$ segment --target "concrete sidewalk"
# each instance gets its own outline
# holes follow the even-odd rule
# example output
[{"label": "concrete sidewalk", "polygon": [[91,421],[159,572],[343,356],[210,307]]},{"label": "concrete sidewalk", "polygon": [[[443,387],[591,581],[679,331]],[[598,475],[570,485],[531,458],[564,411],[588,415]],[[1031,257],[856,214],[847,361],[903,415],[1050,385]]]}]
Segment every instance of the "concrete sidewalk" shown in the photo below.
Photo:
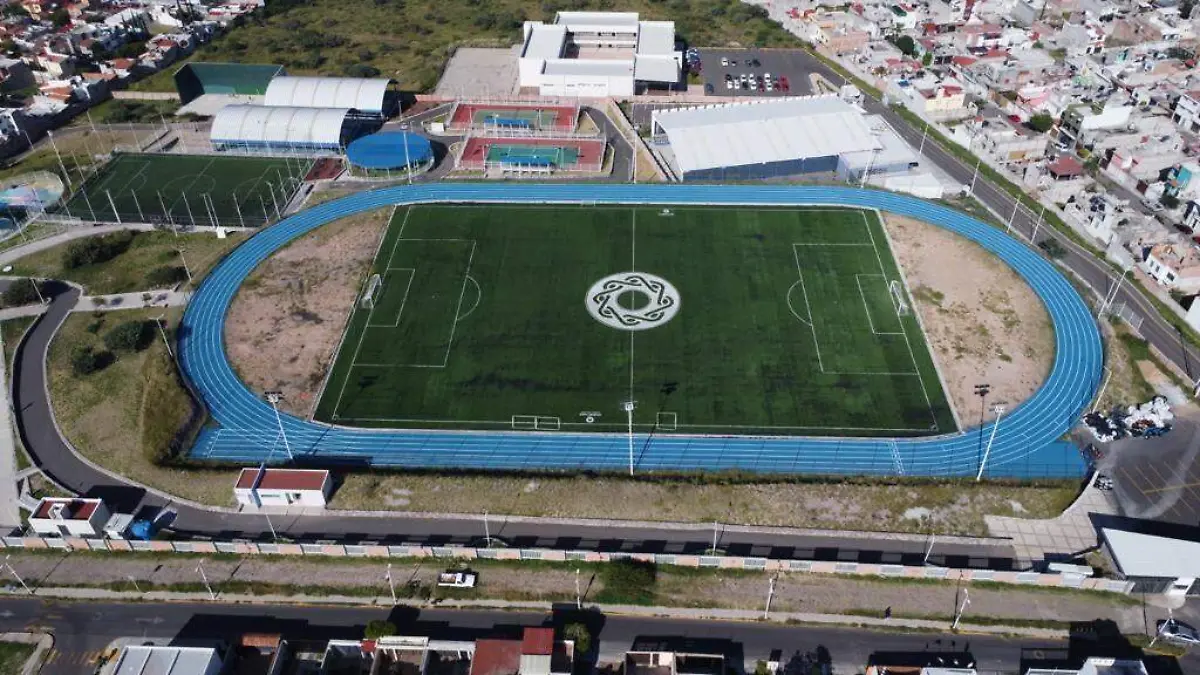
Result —
[{"label": "concrete sidewalk", "polygon": [[132,225],[77,226],[71,227],[65,232],[17,246],[0,253],[0,266],[7,265],[21,258],[37,252],[52,248],[75,239],[124,230],[153,231],[154,227],[150,225]]},{"label": "concrete sidewalk", "polygon": [[39,316],[47,311],[49,305],[40,303],[9,308],[0,310],[0,321],[4,321],[19,318],[34,316]]},{"label": "concrete sidewalk", "polygon": [[98,311],[102,312],[157,307],[185,306],[193,292],[189,290],[158,289],[146,291],[81,297],[72,311],[78,312],[85,311],[89,312]]},{"label": "concrete sidewalk", "polygon": [[[19,502],[19,494],[17,489],[15,436],[9,390],[6,359],[0,357],[0,382],[5,385],[0,387],[0,529],[6,532],[21,525]],[[0,353],[3,353],[3,340],[0,336]]]},{"label": "concrete sidewalk", "polygon": [[[834,614],[773,612],[768,615],[757,611],[584,603],[584,607],[612,615],[673,618],[680,619],[736,621],[765,621],[794,624],[848,625],[897,630],[910,629],[918,631],[949,631],[950,627],[946,621],[873,617]],[[315,595],[257,595],[198,592],[128,591],[66,587],[42,587],[36,589],[36,596],[76,600],[132,600],[150,602],[200,602],[277,605],[282,604],[373,606],[389,607],[394,605],[389,596]],[[436,603],[402,602],[394,604],[428,608],[505,610],[550,612],[563,603],[531,601],[479,600],[444,600]],[[968,617],[959,623],[958,632],[1001,635],[1016,635],[1044,639],[1066,639],[1066,630],[995,625],[971,624]],[[27,594],[19,590],[0,591],[0,595],[22,596]]]}]

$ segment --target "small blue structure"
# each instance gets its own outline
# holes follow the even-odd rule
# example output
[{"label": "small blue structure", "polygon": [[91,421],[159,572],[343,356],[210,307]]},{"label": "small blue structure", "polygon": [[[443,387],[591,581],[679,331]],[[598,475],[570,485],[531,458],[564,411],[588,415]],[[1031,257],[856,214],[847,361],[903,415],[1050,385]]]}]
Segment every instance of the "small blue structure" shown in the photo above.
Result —
[{"label": "small blue structure", "polygon": [[429,140],[420,135],[404,131],[397,132],[380,132],[362,137],[349,144],[346,151],[347,158],[353,167],[369,170],[390,170],[421,166],[433,160],[433,150]]}]

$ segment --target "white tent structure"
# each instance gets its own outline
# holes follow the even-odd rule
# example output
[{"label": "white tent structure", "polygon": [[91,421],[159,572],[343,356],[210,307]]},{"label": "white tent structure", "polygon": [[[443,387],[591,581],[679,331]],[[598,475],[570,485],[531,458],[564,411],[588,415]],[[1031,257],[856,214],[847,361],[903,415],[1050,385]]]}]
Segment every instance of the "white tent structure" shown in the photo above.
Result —
[{"label": "white tent structure", "polygon": [[879,150],[883,147],[859,110],[833,95],[779,98],[677,109],[657,110],[652,113],[652,132],[658,143],[665,134],[678,172],[685,180],[764,178],[823,172],[836,172],[846,156]]},{"label": "white tent structure", "polygon": [[272,107],[341,108],[349,109],[361,114],[383,116],[385,108],[386,92],[391,81],[385,78],[308,77],[288,76],[277,76],[270,81],[265,93],[264,105]]},{"label": "white tent structure", "polygon": [[324,150],[340,150],[346,140],[346,120],[351,110],[344,108],[273,107],[252,105],[229,105],[218,111],[212,123],[210,140],[215,150],[236,149],[279,152],[304,152]]}]

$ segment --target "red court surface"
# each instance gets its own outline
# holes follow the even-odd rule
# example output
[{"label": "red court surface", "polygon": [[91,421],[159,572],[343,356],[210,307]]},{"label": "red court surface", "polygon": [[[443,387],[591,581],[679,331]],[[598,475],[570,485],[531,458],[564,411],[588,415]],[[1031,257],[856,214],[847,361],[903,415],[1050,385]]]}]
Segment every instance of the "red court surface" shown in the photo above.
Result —
[{"label": "red court surface", "polygon": [[341,158],[322,158],[316,160],[304,180],[310,181],[335,178],[340,175],[344,167]]},{"label": "red court surface", "polygon": [[449,130],[481,129],[485,127],[483,120],[490,115],[503,116],[507,115],[515,118],[540,117],[541,121],[535,123],[534,128],[543,130],[566,131],[575,131],[577,124],[579,110],[577,106],[533,103],[527,104],[501,104],[459,103],[455,107],[447,124]]},{"label": "red court surface", "polygon": [[571,171],[600,171],[603,165],[606,143],[603,139],[560,139],[527,137],[523,136],[511,137],[488,137],[469,137],[458,162],[458,169],[485,169],[488,149],[493,146],[525,146],[571,148],[577,151],[578,157],[574,164],[555,167],[560,170]]}]

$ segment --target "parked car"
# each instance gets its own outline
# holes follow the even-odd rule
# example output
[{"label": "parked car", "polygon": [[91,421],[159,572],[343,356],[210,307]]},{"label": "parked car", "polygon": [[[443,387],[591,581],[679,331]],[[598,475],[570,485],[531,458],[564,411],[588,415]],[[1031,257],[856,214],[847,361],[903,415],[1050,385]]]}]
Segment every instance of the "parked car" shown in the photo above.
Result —
[{"label": "parked car", "polygon": [[762,77],[760,75],[757,79],[757,88],[759,92],[765,91],[765,83]]},{"label": "parked car", "polygon": [[1161,620],[1157,622],[1158,634],[1165,640],[1179,643],[1190,644],[1200,644],[1200,634],[1192,626],[1178,621],[1173,619]]},{"label": "parked car", "polygon": [[774,91],[774,87],[772,81],[768,79],[765,83],[765,91],[770,92]]},{"label": "parked car", "polygon": [[757,67],[761,66],[761,65],[760,61],[756,58],[752,58],[749,63],[752,67]]},{"label": "parked car", "polygon": [[1022,119],[1017,115],[1013,114],[1008,116],[1009,121],[1015,125],[1019,125],[1022,124]]},{"label": "parked car", "polygon": [[732,78],[728,78],[725,80],[726,90],[730,90],[734,89],[734,82]]},{"label": "parked car", "polygon": [[704,83],[704,90],[705,94],[714,94],[714,88],[711,83]]},{"label": "parked car", "polygon": [[728,67],[730,64],[729,59],[726,57],[722,57],[721,60],[721,66],[724,67]]},{"label": "parked car", "polygon": [[787,77],[781,75],[779,78],[779,86],[780,90],[785,92],[789,91],[789,83]]}]

